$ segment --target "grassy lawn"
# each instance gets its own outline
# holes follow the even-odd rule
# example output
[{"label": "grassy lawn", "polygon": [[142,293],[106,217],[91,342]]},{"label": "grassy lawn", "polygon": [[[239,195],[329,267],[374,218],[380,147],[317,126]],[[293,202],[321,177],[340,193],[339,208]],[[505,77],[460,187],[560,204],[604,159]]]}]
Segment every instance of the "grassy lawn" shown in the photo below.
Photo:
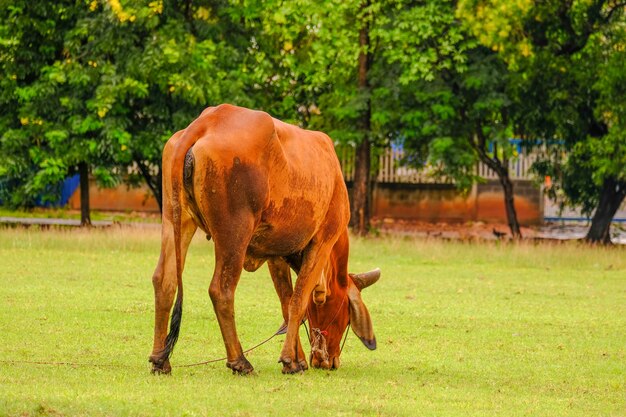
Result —
[{"label": "grassy lawn", "polygon": [[[48,218],[71,219],[80,220],[81,214],[79,210],[73,210],[65,208],[35,208],[27,210],[23,209],[11,209],[0,206],[0,217],[35,218]],[[91,210],[90,214],[91,220],[102,221],[109,221],[123,223],[133,223],[137,222],[160,223],[160,213],[138,212],[119,212]]]},{"label": "grassy lawn", "polygon": [[[333,372],[311,370],[301,375],[283,376],[277,361],[284,336],[278,337],[248,355],[257,372],[251,377],[234,377],[222,362],[192,369],[175,366],[223,356],[225,350],[207,292],[213,264],[212,246],[199,236],[193,241],[185,273],[185,308],[181,336],[172,360],[173,374],[169,377],[151,376],[147,360],[152,345],[153,303],[151,276],[159,254],[159,230],[131,229],[42,231],[0,228],[0,415],[78,415],[101,416],[219,415],[250,416],[280,415],[411,416],[625,416],[626,408],[626,247],[592,248],[570,244],[469,244],[432,240],[392,239],[352,240],[351,270],[356,272],[380,266],[384,273],[379,283],[363,292],[372,316],[379,348],[371,353],[351,334],[342,355],[342,368]],[[244,274],[239,284],[236,303],[239,334],[245,349],[268,337],[282,323],[279,304],[265,266],[255,274]],[[7,361],[51,361],[95,364],[103,366],[56,366],[16,363]]]}]

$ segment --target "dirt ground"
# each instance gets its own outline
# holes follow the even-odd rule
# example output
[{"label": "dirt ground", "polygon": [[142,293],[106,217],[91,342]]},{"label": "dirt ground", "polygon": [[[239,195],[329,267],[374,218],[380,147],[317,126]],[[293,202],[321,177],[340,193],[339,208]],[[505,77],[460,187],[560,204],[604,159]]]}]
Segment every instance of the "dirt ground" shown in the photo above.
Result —
[{"label": "dirt ground", "polygon": [[[470,222],[464,223],[433,223],[392,219],[372,219],[373,233],[396,235],[427,237],[433,237],[458,240],[507,240],[511,238],[510,230],[507,224],[501,223]],[[589,227],[587,222],[549,222],[543,225],[531,227],[521,227],[521,232],[524,239],[535,240],[556,240],[560,241],[584,238]],[[626,244],[626,223],[613,223],[611,230],[612,242],[618,244]]]},{"label": "dirt ground", "polygon": [[[435,237],[447,239],[474,240],[487,240],[506,239],[510,237],[510,231],[507,224],[497,223],[470,222],[464,223],[433,223],[384,218],[386,219],[373,219],[372,224],[374,233],[401,235],[407,235],[425,237]],[[521,231],[524,238],[539,238],[540,234],[536,228],[522,227]]]}]

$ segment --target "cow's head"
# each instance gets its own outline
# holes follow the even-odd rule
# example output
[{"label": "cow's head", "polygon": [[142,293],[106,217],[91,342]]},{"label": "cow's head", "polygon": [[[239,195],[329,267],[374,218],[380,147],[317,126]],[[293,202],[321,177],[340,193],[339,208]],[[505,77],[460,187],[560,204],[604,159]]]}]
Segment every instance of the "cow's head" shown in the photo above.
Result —
[{"label": "cow's head", "polygon": [[334,269],[331,264],[328,272],[336,275],[327,276],[327,290],[324,300],[316,300],[308,305],[308,313],[312,349],[310,362],[312,367],[327,369],[337,369],[340,365],[340,359],[342,339],[349,323],[354,332],[368,349],[374,350],[377,346],[370,315],[361,297],[361,291],[376,282],[380,276],[380,269],[360,274],[342,274],[341,268]]}]

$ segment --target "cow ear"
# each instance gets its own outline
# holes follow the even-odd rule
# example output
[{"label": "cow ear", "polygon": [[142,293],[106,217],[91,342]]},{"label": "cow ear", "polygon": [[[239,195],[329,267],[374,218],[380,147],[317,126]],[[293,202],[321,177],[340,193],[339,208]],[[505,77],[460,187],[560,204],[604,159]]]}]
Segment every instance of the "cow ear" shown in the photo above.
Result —
[{"label": "cow ear", "polygon": [[364,304],[359,290],[356,285],[351,282],[348,289],[349,307],[350,321],[352,329],[366,347],[371,350],[376,349],[376,341],[369,312]]}]

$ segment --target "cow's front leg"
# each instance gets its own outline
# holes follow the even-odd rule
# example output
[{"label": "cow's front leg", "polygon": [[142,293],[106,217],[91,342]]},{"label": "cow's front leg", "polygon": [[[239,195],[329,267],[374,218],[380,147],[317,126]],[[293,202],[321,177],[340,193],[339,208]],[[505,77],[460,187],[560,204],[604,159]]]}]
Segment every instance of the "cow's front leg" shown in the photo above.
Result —
[{"label": "cow's front leg", "polygon": [[304,371],[308,368],[306,357],[302,349],[299,334],[299,328],[306,311],[308,300],[310,300],[313,289],[316,281],[311,279],[303,280],[299,277],[289,304],[289,317],[286,336],[279,360],[283,367],[282,372],[288,374],[296,373]]},{"label": "cow's front leg", "polygon": [[224,250],[218,247],[218,242],[216,242],[216,265],[214,275],[209,290],[210,295],[218,321],[227,352],[227,367],[232,369],[233,373],[248,374],[253,371],[253,367],[245,357],[236,331],[234,312],[234,300],[235,290],[243,268],[243,263],[244,257],[240,254],[245,253],[245,250],[241,251]]},{"label": "cow's front leg", "polygon": [[[289,320],[289,308],[293,290],[290,268],[286,261],[282,258],[277,257],[268,260],[268,265],[275,289],[279,298],[281,304],[281,308],[285,324],[287,324]],[[298,364],[302,370],[308,369],[308,366],[305,354],[299,337],[296,340],[297,360]]]},{"label": "cow's front leg", "polygon": [[[307,250],[303,260],[302,266],[298,274],[295,287],[289,305],[289,318],[286,338],[284,344],[279,360],[283,365],[282,373],[295,373],[303,371],[306,369],[306,357],[299,357],[298,346],[300,345],[299,332],[299,327],[312,296],[313,289],[317,285],[319,277],[328,258],[332,246],[332,242],[328,242],[318,246],[313,246]],[[301,361],[305,362],[303,367]]]}]

